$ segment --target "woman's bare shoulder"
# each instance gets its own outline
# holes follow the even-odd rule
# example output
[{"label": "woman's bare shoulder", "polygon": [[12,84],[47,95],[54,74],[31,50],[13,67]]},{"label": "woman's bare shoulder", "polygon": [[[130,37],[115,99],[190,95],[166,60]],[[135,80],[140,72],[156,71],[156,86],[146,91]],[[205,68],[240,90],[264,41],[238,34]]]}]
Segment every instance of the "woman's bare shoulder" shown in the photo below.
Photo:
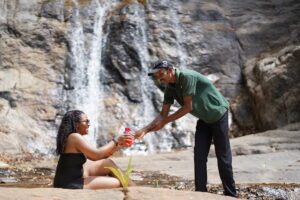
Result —
[{"label": "woman's bare shoulder", "polygon": [[72,133],[68,136],[66,146],[65,153],[79,153],[81,152],[77,150],[77,146],[82,143],[83,139],[83,137],[78,133]]},{"label": "woman's bare shoulder", "polygon": [[77,133],[71,133],[68,137],[69,142],[70,141],[74,141],[81,140],[83,139],[83,136],[81,134]]}]

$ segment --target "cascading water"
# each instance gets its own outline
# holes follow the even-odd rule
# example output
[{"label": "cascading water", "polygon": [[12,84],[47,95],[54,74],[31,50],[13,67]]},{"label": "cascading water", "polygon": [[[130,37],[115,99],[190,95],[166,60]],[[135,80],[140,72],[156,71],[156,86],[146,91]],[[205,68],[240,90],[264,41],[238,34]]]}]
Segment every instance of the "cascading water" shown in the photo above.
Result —
[{"label": "cascading water", "polygon": [[[136,51],[138,54],[139,58],[142,69],[139,76],[141,84],[141,88],[142,102],[139,106],[138,113],[142,113],[142,116],[138,119],[136,119],[136,123],[141,125],[145,125],[149,123],[149,121],[155,117],[155,112],[149,97],[147,95],[146,88],[149,88],[151,85],[150,79],[147,77],[148,65],[150,59],[147,50],[147,45],[146,24],[143,17],[136,21],[139,28],[135,30],[134,34],[138,36],[133,41],[137,49]],[[153,144],[154,144],[155,135],[151,134],[147,134],[144,138],[144,142],[136,144],[136,145],[123,151],[124,155],[135,154],[147,154],[153,152],[155,148],[154,148]],[[135,9],[134,14],[137,19],[139,14],[138,9]]]},{"label": "cascading water", "polygon": [[103,67],[101,62],[102,48],[102,43],[105,38],[102,37],[102,29],[106,12],[111,4],[100,4],[98,0],[92,1],[89,10],[94,16],[93,26],[91,34],[85,33],[83,23],[84,19],[84,15],[81,14],[79,5],[77,1],[73,0],[74,5],[75,5],[70,26],[70,35],[71,53],[70,64],[72,69],[74,70],[71,76],[71,85],[74,88],[67,93],[67,98],[70,103],[69,107],[75,109],[79,109],[85,112],[88,116],[90,120],[90,131],[87,138],[91,144],[96,145],[96,135],[99,129],[99,116],[103,108],[102,97],[101,76]]},{"label": "cascading water", "polygon": [[[101,4],[97,0],[91,1],[91,4],[84,9],[78,5],[77,0],[73,0],[74,7],[70,24],[69,38],[70,44],[70,52],[69,61],[71,70],[70,77],[70,90],[65,91],[68,104],[68,109],[79,109],[84,111],[88,116],[91,122],[90,132],[87,137],[90,143],[96,146],[96,142],[98,138],[98,132],[101,126],[100,115],[104,109],[103,101],[104,96],[101,78],[104,68],[101,62],[102,58],[102,46],[106,44],[106,37],[103,33],[103,28],[106,16],[114,4],[112,2]],[[148,41],[146,17],[141,15],[145,15],[144,10],[139,7],[135,7],[133,14],[137,29],[130,34],[134,35],[132,42],[138,55],[140,61],[141,69],[139,76],[141,95],[141,102],[130,115],[135,116],[134,119],[139,128],[146,125],[157,116],[151,97],[151,91],[156,90],[156,87],[151,79],[147,75],[150,60],[150,56],[148,52]],[[166,152],[171,151],[173,140],[168,131],[164,131],[164,134],[156,133],[150,133],[145,136],[143,141],[123,151],[124,154],[145,154],[152,153],[158,150]],[[178,22],[174,22],[174,26],[179,30]],[[105,139],[109,137],[103,133]],[[180,52],[184,51],[179,47]],[[124,123],[131,123],[129,120]],[[181,37],[179,33],[176,37]],[[183,56],[181,61],[184,62]],[[88,26],[89,30],[86,30]],[[124,105],[126,108],[128,105]],[[93,26],[88,25],[93,24]]]},{"label": "cascading water", "polygon": [[[137,49],[135,50],[138,54],[139,59],[141,63],[140,82],[141,90],[142,102],[139,106],[138,112],[143,114],[137,120],[137,124],[145,126],[151,122],[158,114],[155,110],[153,103],[149,95],[149,91],[155,90],[155,86],[153,82],[149,76],[147,76],[149,67],[149,63],[151,63],[149,54],[148,49],[147,25],[145,21],[145,17],[139,17],[140,12],[139,14],[138,10],[135,10],[134,14],[138,20],[136,22],[139,28],[135,30],[137,32],[134,33],[137,37],[134,38],[134,44]],[[146,154],[153,153],[158,150],[162,152],[167,152],[171,151],[172,144],[170,138],[165,134],[158,134],[154,132],[146,135],[143,143],[139,143],[131,148],[125,150],[123,154]]]}]

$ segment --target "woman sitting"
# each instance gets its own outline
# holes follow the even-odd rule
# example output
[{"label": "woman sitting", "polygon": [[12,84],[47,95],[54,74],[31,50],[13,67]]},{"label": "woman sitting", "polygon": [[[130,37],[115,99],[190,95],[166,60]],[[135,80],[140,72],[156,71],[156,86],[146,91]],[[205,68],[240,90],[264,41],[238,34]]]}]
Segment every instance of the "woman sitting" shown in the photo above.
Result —
[{"label": "woman sitting", "polygon": [[[57,144],[56,153],[60,156],[56,170],[54,181],[54,187],[60,188],[79,189],[99,189],[120,187],[121,185],[118,179],[112,174],[110,170],[103,167],[111,167],[118,168],[114,162],[107,158],[115,152],[120,149],[131,145],[130,141],[132,141],[133,137],[132,135],[122,135],[98,149],[93,147],[87,142],[83,136],[84,135],[88,134],[89,120],[86,114],[78,110],[73,110],[67,112],[62,119],[57,136]],[[135,185],[131,180],[129,186]],[[87,158],[93,161],[86,162]]]}]

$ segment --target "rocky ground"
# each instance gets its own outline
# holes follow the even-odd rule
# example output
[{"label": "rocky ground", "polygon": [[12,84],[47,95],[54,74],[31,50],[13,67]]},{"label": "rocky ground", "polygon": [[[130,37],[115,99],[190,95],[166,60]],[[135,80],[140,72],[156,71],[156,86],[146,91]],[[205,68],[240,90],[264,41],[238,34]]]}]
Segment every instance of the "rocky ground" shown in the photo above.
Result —
[{"label": "rocky ground", "polygon": [[[166,153],[144,156],[133,156],[132,162],[138,173],[133,173],[132,179],[146,187],[130,188],[128,193],[124,193],[120,190],[82,191],[64,190],[47,188],[41,189],[37,189],[12,188],[12,186],[23,187],[21,182],[18,186],[16,180],[9,179],[9,174],[6,173],[7,178],[2,178],[5,174],[1,174],[1,186],[7,186],[1,188],[0,199],[50,199],[75,198],[93,199],[100,196],[112,199],[148,199],[153,198],[154,193],[156,199],[170,199],[170,195],[175,199],[204,199],[208,198],[219,199],[231,199],[221,195],[202,193],[196,193],[192,191],[176,191],[179,190],[193,190],[193,151],[190,149],[170,153]],[[254,190],[258,191],[265,188],[266,184],[275,185],[294,187],[292,196],[281,199],[296,199],[300,197],[300,132],[296,126],[290,126],[280,130],[274,130],[233,139],[231,141],[233,156],[233,166],[235,181],[245,197],[249,197],[245,193],[250,193]],[[48,176],[53,178],[53,171],[55,168],[55,159],[46,159],[39,157],[32,157],[28,156],[20,158],[9,159],[2,156],[1,169],[9,168],[16,174],[17,169],[26,171],[40,168],[40,172],[34,171],[37,176],[45,175],[49,172]],[[212,147],[208,161],[208,182],[211,188],[210,191],[214,190],[213,186],[220,183],[216,160],[213,147]],[[112,159],[123,169],[127,168],[128,157],[113,157]],[[151,184],[141,182],[141,174],[145,177],[151,175],[153,180],[156,179],[155,187],[161,187],[159,188],[147,187]],[[176,186],[172,187],[171,183],[174,178],[182,181],[183,186]],[[36,182],[42,181],[39,187],[52,187],[42,182],[44,180],[36,178]],[[256,190],[255,187],[248,187],[252,184],[262,187]],[[280,193],[283,189],[276,189],[271,192]],[[170,184],[166,187],[171,189],[166,189],[164,184]],[[163,182],[168,179],[168,183]]]},{"label": "rocky ground", "polygon": [[[276,130],[256,134],[237,138],[231,140],[232,151],[234,156],[233,159],[233,165],[234,175],[236,183],[296,183],[300,184],[300,131]],[[193,151],[191,149],[182,151],[170,153],[145,156],[133,156],[133,163],[136,168],[147,171],[158,171],[169,175],[183,177],[192,181],[194,176],[193,171]],[[212,148],[210,152],[210,157],[208,160],[208,182],[212,184],[218,184],[220,181],[217,166],[217,161],[214,155],[214,149]],[[126,168],[126,165],[128,158],[123,157],[114,159],[122,168]]]},{"label": "rocky ground", "polygon": [[142,187],[131,187],[126,193],[121,189],[99,190],[73,190],[45,188],[25,189],[18,189],[14,188],[6,189],[0,188],[0,198],[8,200],[17,200],[50,199],[61,200],[70,199],[74,200],[89,199],[98,199],[121,200],[125,199],[128,200],[148,200],[152,199],[167,200],[173,199],[178,200],[182,199],[199,200],[211,199],[218,200],[229,200],[234,198],[218,195],[206,193],[198,193],[187,191],[180,191],[158,188],[158,189]]}]

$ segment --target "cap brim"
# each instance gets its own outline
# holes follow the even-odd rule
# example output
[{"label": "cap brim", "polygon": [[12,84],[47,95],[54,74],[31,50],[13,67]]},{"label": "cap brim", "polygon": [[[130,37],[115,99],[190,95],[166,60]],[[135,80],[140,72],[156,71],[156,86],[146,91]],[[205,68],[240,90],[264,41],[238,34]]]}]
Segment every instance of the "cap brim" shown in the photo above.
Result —
[{"label": "cap brim", "polygon": [[159,68],[151,70],[148,74],[148,76],[153,76],[156,72],[160,71],[161,68]]}]

